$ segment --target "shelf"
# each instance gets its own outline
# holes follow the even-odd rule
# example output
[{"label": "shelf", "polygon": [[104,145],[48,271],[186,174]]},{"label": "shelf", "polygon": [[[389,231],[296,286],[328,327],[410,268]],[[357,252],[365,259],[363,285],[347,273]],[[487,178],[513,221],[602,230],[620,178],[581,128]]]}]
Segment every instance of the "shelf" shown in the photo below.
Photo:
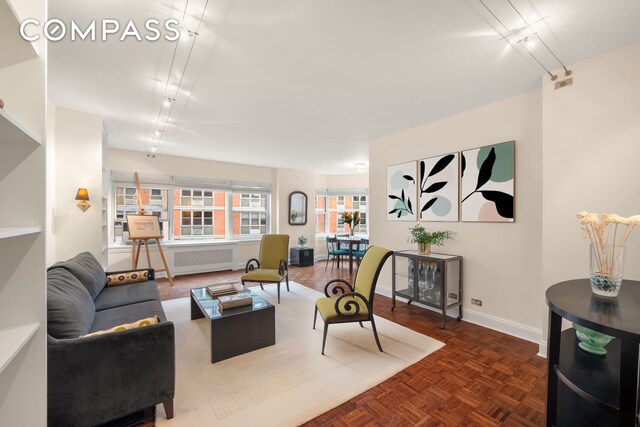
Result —
[{"label": "shelf", "polygon": [[[39,139],[26,129],[17,121],[7,113],[4,109],[0,109],[0,142],[5,143],[13,143],[15,144],[30,145],[33,149],[40,145]],[[0,0],[1,3],[4,0]]]},{"label": "shelf", "polygon": [[395,292],[396,296],[397,296],[411,300],[414,300],[415,298],[414,292],[409,290],[410,289],[403,289],[401,290],[396,290]]},{"label": "shelf", "polygon": [[21,38],[19,30],[21,20],[17,15],[11,4],[8,0],[0,0],[0,45],[2,53],[0,56],[0,68],[11,66],[31,59],[37,58],[39,54],[34,44]]},{"label": "shelf", "polygon": [[614,339],[606,346],[607,356],[599,356],[588,353],[578,347],[579,341],[576,336],[575,329],[571,328],[562,332],[561,339],[560,363],[553,368],[558,375],[558,379],[585,400],[611,413],[617,413],[618,409],[620,373],[620,339]]},{"label": "shelf", "polygon": [[22,326],[0,330],[0,373],[6,368],[25,345],[34,335],[40,326],[39,322]]},{"label": "shelf", "polygon": [[0,240],[3,239],[28,235],[35,234],[42,232],[42,227],[14,227],[12,228],[0,228]]}]

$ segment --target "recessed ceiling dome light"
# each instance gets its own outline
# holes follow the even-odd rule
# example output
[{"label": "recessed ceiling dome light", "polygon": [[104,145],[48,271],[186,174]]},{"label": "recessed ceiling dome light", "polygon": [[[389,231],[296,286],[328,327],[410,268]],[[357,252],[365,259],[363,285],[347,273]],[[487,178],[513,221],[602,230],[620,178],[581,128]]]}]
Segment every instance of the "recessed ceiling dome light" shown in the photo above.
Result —
[{"label": "recessed ceiling dome light", "polygon": [[360,163],[355,163],[354,166],[356,170],[361,171],[366,169],[366,163],[358,162]]}]

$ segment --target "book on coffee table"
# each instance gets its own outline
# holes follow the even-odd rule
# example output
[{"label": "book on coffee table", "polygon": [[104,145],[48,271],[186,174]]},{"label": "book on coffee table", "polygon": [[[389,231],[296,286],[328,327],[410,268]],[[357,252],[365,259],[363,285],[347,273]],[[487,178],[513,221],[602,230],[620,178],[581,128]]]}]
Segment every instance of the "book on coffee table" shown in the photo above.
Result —
[{"label": "book on coffee table", "polygon": [[221,311],[232,308],[250,305],[254,302],[250,293],[240,293],[240,294],[220,296],[218,299],[219,301],[219,308]]},{"label": "book on coffee table", "polygon": [[207,286],[206,289],[210,296],[218,298],[217,297],[225,295],[236,294],[238,291],[233,283],[221,283],[223,284],[218,284]]}]

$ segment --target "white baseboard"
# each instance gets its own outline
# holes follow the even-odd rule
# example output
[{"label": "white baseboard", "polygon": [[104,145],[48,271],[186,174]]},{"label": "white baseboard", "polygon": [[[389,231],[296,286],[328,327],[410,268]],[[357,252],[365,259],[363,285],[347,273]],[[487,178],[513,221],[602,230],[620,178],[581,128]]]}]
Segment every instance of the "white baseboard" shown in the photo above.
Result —
[{"label": "white baseboard", "polygon": [[547,358],[547,342],[541,340],[539,343],[539,349],[538,356],[545,358]]},{"label": "white baseboard", "polygon": [[[535,343],[540,346],[540,355],[542,352],[542,331],[535,328],[505,319],[468,309],[463,306],[463,320],[472,323]],[[377,288],[375,292],[388,297],[392,296],[391,290],[386,288]],[[423,305],[414,301],[414,305],[436,312],[441,312],[433,307]],[[451,316],[457,316],[458,308],[449,309]],[[546,356],[546,342],[543,349]]]}]

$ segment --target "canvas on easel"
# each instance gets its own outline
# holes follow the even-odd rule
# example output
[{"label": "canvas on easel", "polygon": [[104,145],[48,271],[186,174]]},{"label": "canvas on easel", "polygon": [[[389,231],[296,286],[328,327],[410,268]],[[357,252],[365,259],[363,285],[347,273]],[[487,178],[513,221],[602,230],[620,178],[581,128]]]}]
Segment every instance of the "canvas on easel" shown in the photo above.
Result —
[{"label": "canvas on easel", "polygon": [[172,287],[174,284],[160,241],[163,238],[158,216],[154,215],[145,215],[141,201],[139,181],[136,172],[135,179],[140,209],[139,214],[127,214],[127,223],[129,231],[129,238],[132,242],[132,249],[131,253],[132,261],[132,267],[135,271],[138,267],[139,258],[142,245],[144,243],[148,268],[152,268],[149,247],[149,240],[155,240],[164,268],[155,270],[158,272],[165,272]]}]

